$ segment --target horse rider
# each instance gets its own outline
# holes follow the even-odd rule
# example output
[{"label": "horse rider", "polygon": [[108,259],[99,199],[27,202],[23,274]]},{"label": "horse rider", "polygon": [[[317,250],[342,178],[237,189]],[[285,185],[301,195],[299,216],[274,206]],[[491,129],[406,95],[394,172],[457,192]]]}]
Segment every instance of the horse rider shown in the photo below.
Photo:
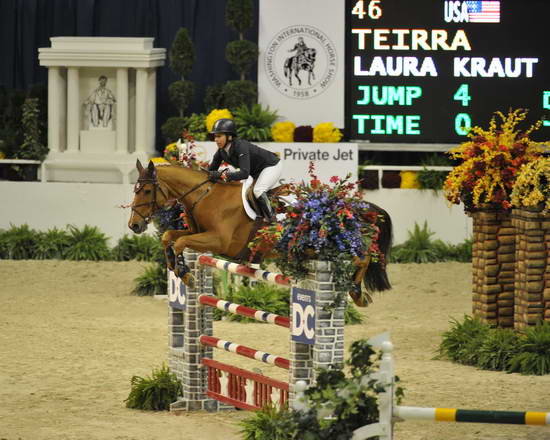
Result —
[{"label": "horse rider", "polygon": [[[282,162],[276,154],[251,143],[246,140],[237,138],[236,128],[233,120],[224,118],[216,121],[211,132],[218,148],[209,167],[209,179],[214,182],[219,180],[230,181],[239,181],[252,176],[256,181],[253,192],[264,219],[269,222],[273,221],[273,210],[266,192],[279,184],[279,180],[282,173]],[[236,168],[235,172],[221,171],[217,170],[222,162],[226,162]]]},{"label": "horse rider", "polygon": [[296,57],[299,58],[299,56],[303,54],[308,47],[305,43],[303,37],[298,37],[298,41],[292,49],[288,50],[288,52],[291,52],[296,51]]}]

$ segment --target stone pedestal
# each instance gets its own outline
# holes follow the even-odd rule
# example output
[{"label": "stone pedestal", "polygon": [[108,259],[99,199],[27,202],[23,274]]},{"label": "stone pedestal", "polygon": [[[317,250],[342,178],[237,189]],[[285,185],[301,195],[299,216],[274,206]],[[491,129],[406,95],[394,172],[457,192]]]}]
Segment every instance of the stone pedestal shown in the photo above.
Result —
[{"label": "stone pedestal", "polygon": [[145,163],[155,152],[156,84],[156,69],[165,63],[166,49],[153,48],[153,38],[62,37],[55,37],[51,39],[52,48],[39,48],[39,64],[48,68],[48,145],[51,151],[44,163],[43,181],[124,183],[130,183],[136,176],[135,168],[136,158]]},{"label": "stone pedestal", "polygon": [[516,230],[516,238],[515,297],[514,317],[516,329],[521,329],[544,320],[550,322],[550,214],[542,214],[540,210],[523,208],[512,210],[512,223]]},{"label": "stone pedestal", "polygon": [[495,211],[488,208],[484,210],[479,210],[471,214],[473,221],[473,252],[472,259],[473,281],[473,315],[479,318],[484,322],[493,326],[504,327],[514,327],[514,278],[515,256],[515,232],[510,219],[510,214]]}]

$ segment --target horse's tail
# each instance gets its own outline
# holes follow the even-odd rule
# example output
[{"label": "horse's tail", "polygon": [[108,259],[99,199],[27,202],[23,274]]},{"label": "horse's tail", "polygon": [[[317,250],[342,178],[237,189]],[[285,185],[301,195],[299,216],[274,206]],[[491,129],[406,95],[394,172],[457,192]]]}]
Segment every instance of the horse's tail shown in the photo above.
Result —
[{"label": "horse's tail", "polygon": [[376,224],[379,228],[378,246],[384,257],[382,261],[372,262],[369,264],[364,277],[364,285],[368,291],[384,291],[392,288],[386,271],[386,264],[389,260],[393,239],[393,229],[391,217],[385,210],[374,204],[370,203],[374,211],[379,214]]}]

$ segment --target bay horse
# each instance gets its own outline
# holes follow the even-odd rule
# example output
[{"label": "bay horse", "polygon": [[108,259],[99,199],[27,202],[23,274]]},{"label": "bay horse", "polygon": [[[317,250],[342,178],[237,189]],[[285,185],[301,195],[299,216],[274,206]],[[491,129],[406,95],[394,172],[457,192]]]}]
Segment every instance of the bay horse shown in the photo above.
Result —
[{"label": "bay horse", "polygon": [[[182,254],[186,247],[199,252],[210,252],[232,259],[244,260],[244,256],[249,255],[248,244],[259,226],[255,221],[249,218],[244,209],[241,195],[242,182],[210,182],[207,171],[166,164],[155,165],[151,160],[145,169],[138,159],[136,165],[139,174],[134,190],[134,199],[131,205],[132,211],[128,224],[129,228],[136,234],[144,232],[155,214],[162,209],[173,206],[176,202],[183,206],[187,216],[188,230],[168,230],[164,232],[161,239],[168,267],[187,285],[192,285],[193,281]],[[387,290],[391,288],[387,275],[384,261],[370,262],[368,258],[355,257],[353,262],[357,268],[353,276],[354,288],[349,294],[358,306],[364,306],[369,303],[361,291],[362,281],[367,292]],[[392,237],[392,228],[391,219],[387,212],[373,204],[371,205],[378,215],[377,225],[380,229],[378,245],[382,253],[387,256],[391,247]]]}]

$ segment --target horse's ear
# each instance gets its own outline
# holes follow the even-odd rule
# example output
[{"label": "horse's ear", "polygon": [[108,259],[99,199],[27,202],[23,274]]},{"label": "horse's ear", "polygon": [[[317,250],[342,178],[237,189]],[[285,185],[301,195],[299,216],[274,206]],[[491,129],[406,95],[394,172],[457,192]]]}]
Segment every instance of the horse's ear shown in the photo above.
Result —
[{"label": "horse's ear", "polygon": [[143,167],[139,159],[137,159],[136,163],[136,167],[139,173],[141,174],[142,170],[143,172]]},{"label": "horse's ear", "polygon": [[154,161],[149,161],[148,168],[148,170],[151,176],[153,176],[154,175],[156,171],[155,166],[153,162]]}]

